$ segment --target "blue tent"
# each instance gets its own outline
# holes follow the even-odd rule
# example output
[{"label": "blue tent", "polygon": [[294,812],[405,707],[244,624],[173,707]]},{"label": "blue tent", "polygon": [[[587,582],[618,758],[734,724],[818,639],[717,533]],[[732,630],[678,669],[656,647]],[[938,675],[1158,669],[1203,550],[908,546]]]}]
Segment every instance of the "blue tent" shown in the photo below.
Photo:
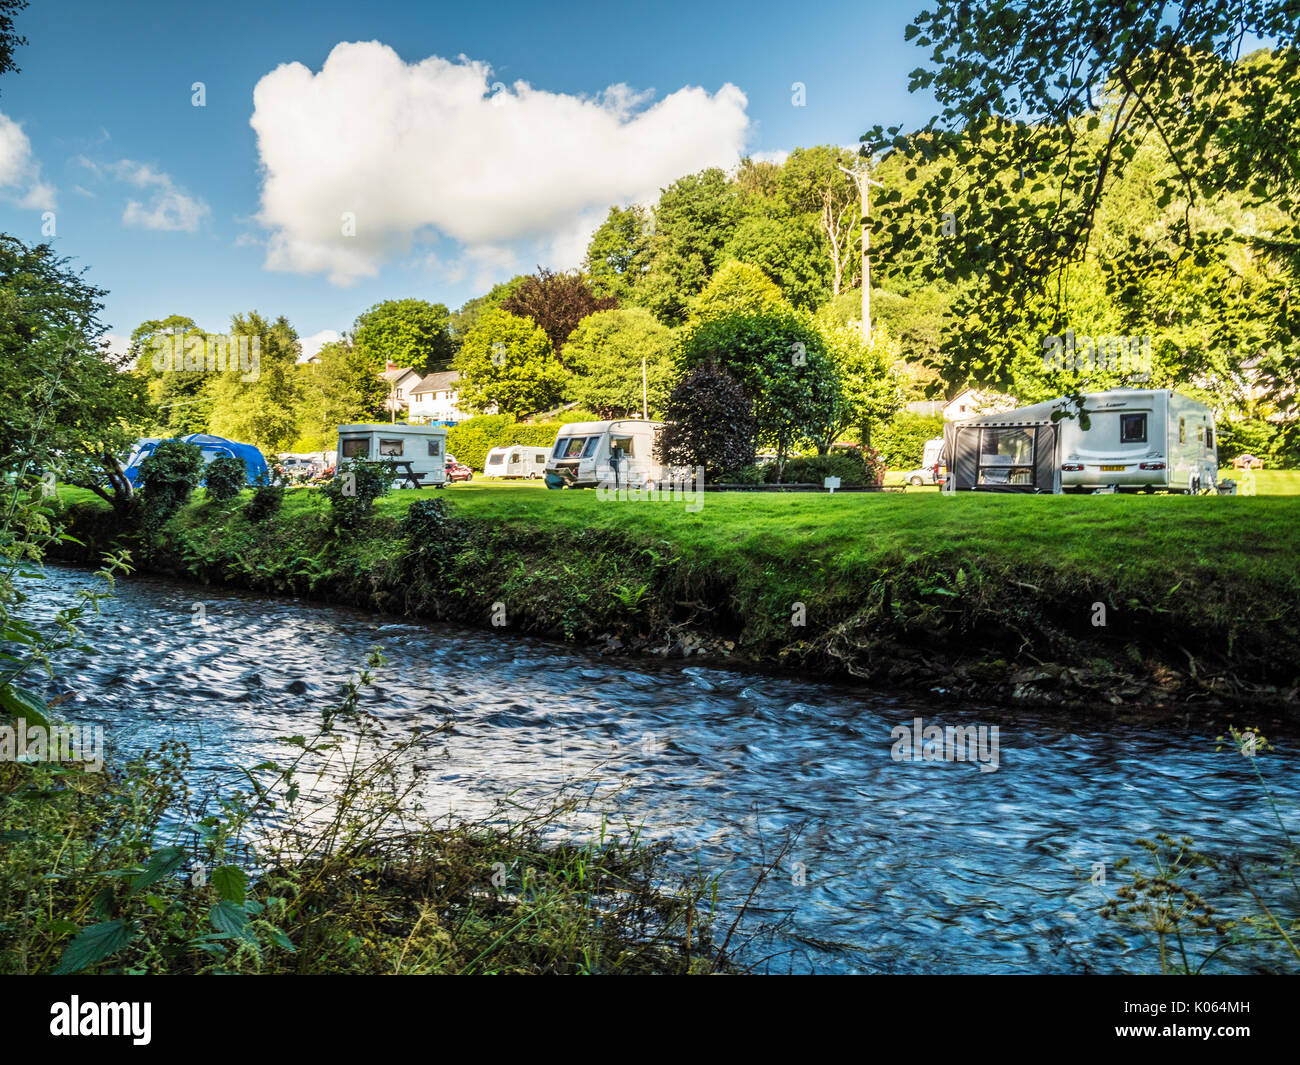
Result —
[{"label": "blue tent", "polygon": [[[252,485],[269,480],[269,469],[265,458],[255,446],[232,441],[211,434],[195,433],[177,439],[199,446],[202,451],[205,464],[223,456],[233,456],[243,459],[246,467],[247,484]],[[124,472],[133,485],[137,485],[141,464],[154,450],[161,441],[156,439],[140,440]]]}]

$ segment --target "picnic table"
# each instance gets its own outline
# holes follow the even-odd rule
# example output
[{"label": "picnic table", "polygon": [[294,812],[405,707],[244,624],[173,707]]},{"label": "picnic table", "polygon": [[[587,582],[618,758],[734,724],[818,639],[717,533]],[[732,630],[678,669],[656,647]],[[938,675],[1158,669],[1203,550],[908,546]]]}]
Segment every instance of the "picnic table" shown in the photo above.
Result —
[{"label": "picnic table", "polygon": [[394,468],[400,475],[400,479],[405,479],[412,489],[420,489],[422,485],[418,475],[414,473],[411,462],[407,460],[405,461],[396,461],[392,463]]}]

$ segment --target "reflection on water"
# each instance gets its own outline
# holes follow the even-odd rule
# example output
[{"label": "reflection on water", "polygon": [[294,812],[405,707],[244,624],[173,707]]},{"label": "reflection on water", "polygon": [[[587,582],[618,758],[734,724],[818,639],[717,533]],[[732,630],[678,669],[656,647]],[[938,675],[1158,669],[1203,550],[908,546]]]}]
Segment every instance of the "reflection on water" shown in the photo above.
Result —
[{"label": "reflection on water", "polygon": [[[1094,864],[1135,852],[1130,840],[1163,830],[1193,835],[1201,846],[1261,857],[1278,853],[1278,834],[1246,758],[1215,753],[1214,732],[1174,726],[1107,725],[1059,712],[953,707],[786,677],[774,678],[684,664],[605,658],[509,634],[387,619],[359,611],[142,578],[123,582],[89,636],[102,653],[65,658],[51,690],[78,692],[63,708],[70,720],[103,724],[118,756],[173,737],[192,745],[196,774],[215,774],[283,754],[274,737],[312,731],[321,709],[378,642],[390,659],[366,703],[384,722],[406,729],[452,722],[423,761],[422,804],[430,814],[485,815],[506,793],[547,797],[567,782],[618,790],[614,808],[653,835],[699,850],[705,870],[726,870],[723,883],[743,896],[757,870],[795,830],[798,842],[756,899],[755,919],[788,917],[792,929],[770,948],[786,950],[774,965],[797,970],[885,972],[1070,972],[1149,968],[1150,955],[1095,915],[1103,893],[1087,883]],[[927,724],[999,726],[998,771],[966,763],[893,760],[891,730],[921,715]],[[1295,743],[1283,739],[1261,766],[1285,810],[1296,811]],[[85,573],[53,568],[37,599],[46,614],[69,602]]]}]

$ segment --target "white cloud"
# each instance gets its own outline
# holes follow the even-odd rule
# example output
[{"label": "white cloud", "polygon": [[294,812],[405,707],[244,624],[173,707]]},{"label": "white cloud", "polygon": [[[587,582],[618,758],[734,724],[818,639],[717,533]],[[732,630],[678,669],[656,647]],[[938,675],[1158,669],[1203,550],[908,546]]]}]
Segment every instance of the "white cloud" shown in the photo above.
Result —
[{"label": "white cloud", "polygon": [[326,344],[340,339],[340,334],[335,330],[325,329],[309,336],[300,338],[301,355],[297,361],[305,362],[320,351],[322,347]]},{"label": "white cloud", "polygon": [[202,219],[210,213],[209,207],[201,197],[192,196],[174,182],[168,174],[145,164],[126,159],[109,164],[101,165],[83,156],[77,161],[93,172],[97,177],[114,179],[149,192],[147,203],[137,199],[129,199],[122,217],[123,225],[166,231],[196,232]]},{"label": "white cloud", "polygon": [[56,189],[40,179],[40,166],[32,153],[30,141],[20,125],[0,112],[0,195],[21,207],[39,210],[52,210],[56,205]]},{"label": "white cloud", "polygon": [[[264,173],[259,221],[270,231],[266,267],[301,273],[325,272],[336,285],[375,275],[384,262],[442,234],[465,246],[461,262],[440,263],[441,269],[471,274],[487,260],[513,258],[507,247],[526,240],[572,261],[580,229],[585,237],[611,203],[653,200],[660,188],[684,174],[709,166],[732,167],[741,157],[749,126],[744,93],[729,83],[714,93],[695,87],[682,88],[655,103],[624,85],[615,85],[592,97],[545,92],[519,80],[509,87],[493,79],[490,65],[463,57],[453,61],[434,56],[410,65],[383,43],[339,43],[316,74],[300,63],[282,65],[261,79],[254,90],[253,125]],[[355,217],[355,235],[344,235],[345,213]]]},{"label": "white cloud", "polygon": [[145,165],[124,160],[115,165],[118,176],[139,188],[153,190],[147,204],[134,200],[129,201],[123,215],[123,224],[157,230],[196,232],[200,222],[209,212],[207,204],[200,198],[192,197],[173,182],[169,175]]},{"label": "white cloud", "polygon": [[760,151],[751,153],[752,159],[756,162],[771,162],[782,166],[788,158],[790,154],[789,150],[781,149]]}]

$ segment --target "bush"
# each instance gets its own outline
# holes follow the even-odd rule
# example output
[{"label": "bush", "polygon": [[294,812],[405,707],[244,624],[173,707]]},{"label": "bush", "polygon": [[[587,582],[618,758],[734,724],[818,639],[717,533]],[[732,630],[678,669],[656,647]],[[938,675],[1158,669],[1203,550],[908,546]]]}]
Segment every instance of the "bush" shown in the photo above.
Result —
[{"label": "bush", "polygon": [[711,480],[725,471],[745,466],[754,462],[756,430],[752,401],[744,388],[728,371],[714,364],[707,364],[690,371],[670,394],[665,411],[666,424],[661,431],[657,447],[660,461],[669,466],[704,469]]},{"label": "bush", "polygon": [[164,524],[187,502],[194,489],[201,481],[204,470],[202,450],[196,445],[175,439],[162,440],[152,453],[140,465],[140,494],[144,521],[147,527],[155,528]]},{"label": "bush", "polygon": [[247,468],[243,459],[236,456],[221,456],[207,466],[205,478],[207,496],[217,501],[226,501],[236,498],[244,488],[247,480]]},{"label": "bush", "polygon": [[351,459],[322,490],[331,505],[336,526],[355,528],[371,513],[376,500],[387,494],[398,476],[392,464],[377,460]]},{"label": "bush", "polygon": [[246,509],[245,513],[250,521],[258,523],[268,520],[280,511],[286,488],[281,484],[260,484],[254,491],[253,496]]},{"label": "bush", "polygon": [[1217,449],[1220,464],[1226,466],[1236,457],[1242,454],[1251,454],[1263,460],[1266,467],[1290,469],[1300,468],[1300,454],[1294,444],[1289,445],[1280,427],[1263,419],[1255,418],[1236,421],[1221,419],[1217,425],[1218,434]]},{"label": "bush", "polygon": [[[860,487],[877,483],[874,470],[857,455],[849,453],[835,453],[819,456],[798,457],[788,461],[785,465],[780,483],[793,484],[822,484],[826,477],[838,477],[842,487]],[[769,469],[768,480],[775,482],[777,467],[773,464]]]},{"label": "bush", "polygon": [[751,464],[724,473],[721,478],[725,483],[748,485],[759,485],[765,483],[767,479],[768,467],[764,465]]},{"label": "bush", "polygon": [[887,424],[872,430],[872,442],[878,449],[886,468],[906,471],[921,466],[926,441],[943,435],[944,419],[903,412]]}]

